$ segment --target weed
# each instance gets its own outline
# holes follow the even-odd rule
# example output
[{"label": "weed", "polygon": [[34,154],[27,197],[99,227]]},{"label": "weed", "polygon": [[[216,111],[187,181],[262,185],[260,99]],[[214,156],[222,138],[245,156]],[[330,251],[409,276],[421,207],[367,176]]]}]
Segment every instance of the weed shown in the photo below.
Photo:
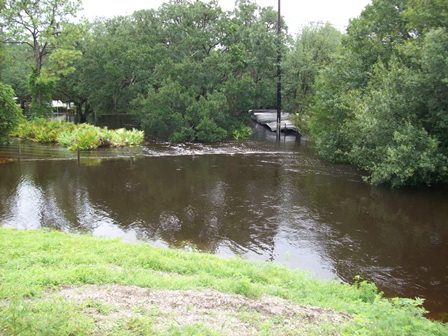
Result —
[{"label": "weed", "polygon": [[84,315],[79,307],[64,300],[46,300],[37,302],[33,302],[24,298],[20,299],[17,298],[12,300],[9,306],[5,309],[0,310],[0,335],[22,336],[43,335],[53,336],[74,335],[88,335],[93,327],[93,321],[88,318]]},{"label": "weed", "polygon": [[107,334],[109,336],[143,336],[154,335],[156,334],[153,328],[153,323],[151,319],[137,316],[119,320],[111,329]]},{"label": "weed", "polygon": [[208,328],[201,324],[196,323],[196,324],[189,325],[185,326],[173,326],[169,328],[166,332],[166,333],[161,334],[168,336],[168,335],[175,336],[217,336],[221,335],[219,333]]}]

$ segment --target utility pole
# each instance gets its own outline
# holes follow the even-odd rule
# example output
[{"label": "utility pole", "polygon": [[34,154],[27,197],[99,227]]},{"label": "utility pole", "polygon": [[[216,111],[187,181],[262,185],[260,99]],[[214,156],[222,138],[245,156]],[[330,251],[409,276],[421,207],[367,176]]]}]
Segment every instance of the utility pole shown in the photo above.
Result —
[{"label": "utility pole", "polygon": [[282,45],[281,42],[281,0],[278,0],[278,11],[277,34],[277,141],[280,142],[281,119],[281,75],[282,77],[281,70],[281,63],[282,59],[281,50]]}]

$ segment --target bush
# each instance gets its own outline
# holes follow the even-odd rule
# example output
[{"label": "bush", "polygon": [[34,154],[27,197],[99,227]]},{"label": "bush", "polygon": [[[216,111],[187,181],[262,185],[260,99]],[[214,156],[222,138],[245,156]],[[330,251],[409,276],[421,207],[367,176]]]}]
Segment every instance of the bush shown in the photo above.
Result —
[{"label": "bush", "polygon": [[133,129],[131,130],[122,129],[114,130],[109,130],[106,128],[101,129],[101,130],[101,140],[103,145],[115,147],[120,146],[129,146],[138,145],[142,143],[144,138],[144,132]]},{"label": "bush", "polygon": [[55,121],[50,121],[43,119],[37,119],[30,121],[22,121],[10,135],[41,143],[51,143],[60,144],[72,150],[92,150],[101,147],[113,147],[132,146],[141,144],[144,139],[144,132],[136,130],[127,130],[123,129],[115,130],[110,130],[106,128],[101,128],[86,124],[76,125],[72,123]]},{"label": "bush", "polygon": [[101,129],[91,125],[83,124],[78,127],[72,132],[71,132],[70,136],[64,135],[64,142],[70,137],[70,143],[68,147],[71,150],[89,150],[96,149],[100,146],[101,142]]},{"label": "bush", "polygon": [[9,133],[17,123],[19,121],[21,114],[20,108],[16,104],[14,100],[14,92],[12,88],[8,85],[4,84],[0,82],[0,140],[8,135]]},{"label": "bush", "polygon": [[402,130],[395,131],[393,135],[393,141],[386,148],[384,158],[372,167],[370,179],[371,183],[378,184],[388,182],[394,187],[405,185],[415,185],[421,183],[429,185],[434,182],[438,182],[447,176],[448,172],[447,165],[448,163],[446,157],[439,152],[439,142],[422,128],[419,129],[407,123]]},{"label": "bush", "polygon": [[421,87],[419,83],[420,77],[415,75],[412,70],[395,60],[391,60],[388,68],[379,62],[375,67],[368,86],[363,95],[359,95],[353,99],[356,105],[352,110],[352,115],[346,119],[340,130],[350,144],[350,148],[345,152],[347,160],[369,173],[367,180],[374,184],[389,184],[394,187],[423,184],[429,185],[435,183],[446,181],[448,177],[446,165],[448,160],[443,148],[443,139],[442,132],[439,134],[421,119],[420,114],[425,111],[418,95]]},{"label": "bush", "polygon": [[43,118],[38,118],[31,121],[24,121],[20,122],[18,126],[11,132],[11,135],[17,137],[30,140],[41,143],[58,143],[58,138],[61,133],[70,132],[74,131],[75,125],[70,123],[64,123],[57,121],[50,121]]},{"label": "bush", "polygon": [[223,93],[217,92],[208,94],[207,98],[203,97],[198,97],[188,88],[183,87],[178,83],[168,82],[158,90],[153,90],[149,92],[148,97],[135,100],[134,102],[143,126],[150,136],[156,139],[177,142],[189,142],[196,141],[209,143],[222,141],[229,137],[235,129],[241,131],[240,121],[227,115],[228,105],[227,98]]},{"label": "bush", "polygon": [[252,135],[252,130],[250,127],[242,126],[239,128],[234,130],[232,134],[233,138],[236,140],[244,140],[248,138]]}]

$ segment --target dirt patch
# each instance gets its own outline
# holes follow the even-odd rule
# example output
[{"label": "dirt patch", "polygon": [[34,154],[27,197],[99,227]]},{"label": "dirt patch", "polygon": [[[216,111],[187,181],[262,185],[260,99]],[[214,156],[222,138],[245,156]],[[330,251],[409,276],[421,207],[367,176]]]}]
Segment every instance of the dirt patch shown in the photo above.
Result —
[{"label": "dirt patch", "polygon": [[[156,330],[165,330],[170,326],[182,326],[200,324],[221,334],[244,335],[257,335],[262,329],[276,334],[298,335],[325,325],[330,334],[334,334],[337,326],[349,320],[350,316],[327,309],[298,305],[277,297],[265,296],[258,299],[250,299],[240,295],[222,293],[212,290],[164,290],[148,289],[132,286],[108,285],[91,285],[79,287],[66,287],[61,289],[60,294],[66,299],[81,304],[89,303],[84,311],[95,319],[97,327],[97,333],[101,334],[118,320],[139,316],[151,319]],[[108,309],[96,309],[92,302]]]}]

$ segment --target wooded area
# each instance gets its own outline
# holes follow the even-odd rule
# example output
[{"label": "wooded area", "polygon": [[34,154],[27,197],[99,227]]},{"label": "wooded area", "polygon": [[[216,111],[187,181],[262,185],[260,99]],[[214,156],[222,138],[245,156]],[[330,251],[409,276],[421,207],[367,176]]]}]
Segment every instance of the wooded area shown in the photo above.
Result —
[{"label": "wooded area", "polygon": [[[276,36],[277,18],[274,8],[263,8],[249,0],[239,0],[232,12],[223,11],[216,1],[169,1],[156,10],[141,10],[131,15],[91,22],[73,20],[80,5],[79,1],[4,0],[0,17],[2,28],[2,60],[0,69],[1,93],[0,133],[8,133],[18,112],[11,100],[11,86],[23,107],[30,103],[32,116],[46,116],[51,99],[75,102],[81,122],[94,112],[98,115],[110,113],[136,114],[148,137],[178,142],[189,141],[212,142],[224,140],[245,127],[249,119],[248,109],[275,108],[275,83],[278,41]],[[386,183],[395,186],[442,183],[448,182],[448,3],[444,0],[373,0],[358,18],[352,20],[345,35],[328,24],[307,26],[294,38],[284,29],[279,43],[285,60],[282,64],[284,83],[284,109],[293,113],[299,129],[311,136],[320,155],[326,159],[354,164],[367,173],[369,182],[376,184]]]}]

